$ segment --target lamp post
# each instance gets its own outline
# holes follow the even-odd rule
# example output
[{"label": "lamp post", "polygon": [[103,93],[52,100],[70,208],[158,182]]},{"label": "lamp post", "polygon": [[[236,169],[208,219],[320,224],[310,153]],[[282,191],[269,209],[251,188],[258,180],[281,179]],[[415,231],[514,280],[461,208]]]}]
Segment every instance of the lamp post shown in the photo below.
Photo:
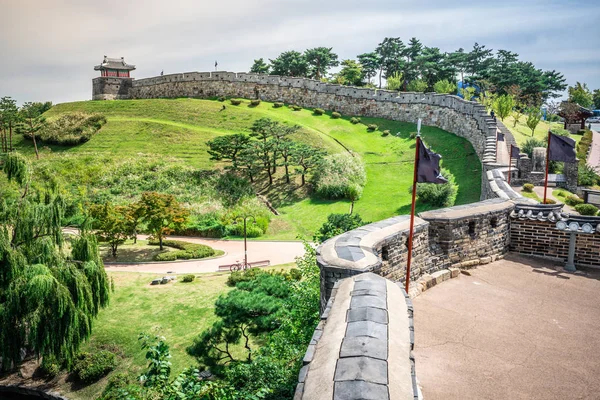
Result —
[{"label": "lamp post", "polygon": [[234,222],[236,225],[238,220],[243,220],[244,246],[244,264],[243,268],[245,269],[248,267],[247,256],[247,220],[252,217],[253,223],[254,224],[256,224],[256,218],[252,215],[242,215],[244,216],[239,216],[235,218]]}]

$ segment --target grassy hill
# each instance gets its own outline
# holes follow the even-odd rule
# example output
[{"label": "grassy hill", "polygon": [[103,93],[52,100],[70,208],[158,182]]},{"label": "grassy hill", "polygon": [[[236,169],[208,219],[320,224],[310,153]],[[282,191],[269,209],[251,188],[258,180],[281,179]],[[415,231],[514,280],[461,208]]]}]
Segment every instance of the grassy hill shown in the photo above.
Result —
[{"label": "grassy hill", "polygon": [[[73,111],[103,113],[108,121],[90,141],[74,147],[42,146],[41,160],[34,162],[38,170],[58,176],[79,192],[92,192],[103,185],[102,196],[118,196],[123,199],[134,196],[125,188],[121,187],[128,176],[121,171],[136,165],[149,169],[149,173],[140,178],[137,174],[131,180],[152,180],[153,163],[160,159],[168,168],[182,167],[192,172],[220,167],[208,158],[206,142],[216,136],[234,133],[247,132],[255,119],[266,117],[288,124],[300,125],[302,129],[291,139],[323,148],[330,153],[343,152],[349,149],[361,156],[366,165],[368,181],[362,197],[355,205],[355,209],[365,220],[374,221],[409,212],[410,196],[408,192],[412,179],[412,165],[414,154],[414,141],[408,136],[417,129],[414,124],[374,118],[362,118],[362,124],[353,125],[349,121],[350,116],[335,120],[328,115],[316,116],[309,110],[293,111],[287,107],[274,108],[272,103],[262,102],[259,106],[251,107],[247,101],[238,106],[211,100],[187,99],[154,99],[121,101],[92,101],[58,104],[45,114],[50,119]],[[257,191],[266,196],[282,215],[273,218],[269,230],[263,239],[295,239],[298,234],[310,237],[331,212],[348,212],[350,205],[349,201],[327,201],[311,198],[305,188],[300,188],[298,182],[290,186],[279,179],[269,188],[263,182],[256,185]],[[423,127],[422,134],[426,143],[443,156],[443,165],[454,174],[459,185],[457,205],[479,200],[481,171],[480,163],[470,143],[461,138],[435,127]],[[206,201],[206,187],[171,185],[167,181],[148,184],[172,192],[196,211],[212,207]],[[17,137],[16,149],[33,157],[32,142]],[[379,131],[367,133],[366,124],[379,124]],[[120,171],[119,182],[110,182],[110,176]],[[391,136],[383,137],[380,131],[391,130]]]}]

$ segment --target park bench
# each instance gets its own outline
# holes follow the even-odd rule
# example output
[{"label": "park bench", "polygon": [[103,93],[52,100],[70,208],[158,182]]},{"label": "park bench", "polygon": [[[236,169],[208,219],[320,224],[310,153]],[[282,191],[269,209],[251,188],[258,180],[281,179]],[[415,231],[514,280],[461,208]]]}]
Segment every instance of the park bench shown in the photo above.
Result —
[{"label": "park bench", "polygon": [[[264,260],[260,261],[248,262],[248,267],[250,268],[259,267],[270,266],[270,260]],[[219,265],[218,268],[219,271],[223,271],[230,270],[235,266],[239,264],[240,263],[235,263],[233,264]]]}]

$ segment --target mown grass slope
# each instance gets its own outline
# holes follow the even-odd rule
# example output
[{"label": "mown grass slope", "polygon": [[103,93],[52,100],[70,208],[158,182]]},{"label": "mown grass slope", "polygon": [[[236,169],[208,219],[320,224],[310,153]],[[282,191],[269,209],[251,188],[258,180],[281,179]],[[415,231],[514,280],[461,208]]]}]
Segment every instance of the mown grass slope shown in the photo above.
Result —
[{"label": "mown grass slope", "polygon": [[[287,107],[274,108],[272,103],[264,102],[253,108],[247,101],[238,106],[212,100],[186,99],[154,99],[122,101],[92,101],[58,104],[47,113],[47,118],[54,118],[64,113],[73,111],[102,113],[108,121],[90,141],[74,147],[48,146],[43,150],[40,165],[52,169],[54,165],[61,165],[56,173],[68,176],[72,184],[93,187],[110,165],[129,163],[141,158],[168,157],[169,163],[185,165],[201,169],[209,169],[220,166],[209,159],[205,142],[219,135],[247,132],[255,119],[266,117],[288,124],[300,125],[301,129],[292,139],[323,148],[330,153],[351,151],[361,156],[366,165],[368,181],[362,197],[355,205],[355,209],[365,220],[374,221],[409,212],[410,197],[408,190],[411,184],[414,152],[414,139],[409,138],[410,133],[416,131],[415,124],[372,118],[362,118],[362,124],[351,125],[348,115],[340,119],[333,119],[328,115],[315,116],[310,110],[293,111]],[[328,201],[312,198],[306,187],[300,188],[298,182],[288,186],[278,179],[273,186],[257,185],[257,190],[266,195],[282,215],[274,218],[264,239],[295,239],[299,234],[309,238],[331,212],[349,212],[350,203],[346,201]],[[435,127],[423,127],[422,134],[426,143],[443,157],[443,165],[454,174],[459,185],[457,204],[463,204],[479,200],[480,193],[481,165],[471,145],[466,140]],[[19,151],[33,155],[32,143],[21,138],[17,140],[16,146]],[[379,124],[379,131],[367,132],[366,124]],[[387,129],[391,131],[391,135],[383,137],[380,132]],[[420,205],[418,210],[426,210],[426,206]]]}]

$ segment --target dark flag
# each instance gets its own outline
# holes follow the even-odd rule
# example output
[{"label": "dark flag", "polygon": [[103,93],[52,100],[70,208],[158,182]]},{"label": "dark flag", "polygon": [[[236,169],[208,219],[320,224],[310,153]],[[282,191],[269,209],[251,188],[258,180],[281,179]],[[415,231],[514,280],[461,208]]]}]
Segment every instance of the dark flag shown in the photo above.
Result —
[{"label": "dark flag", "polygon": [[548,158],[553,161],[574,162],[576,161],[575,141],[568,137],[560,136],[550,133],[549,138],[549,153]]},{"label": "dark flag", "polygon": [[217,61],[215,61],[215,70],[216,70],[218,65]]},{"label": "dark flag", "polygon": [[511,158],[518,159],[520,159],[520,151],[519,147],[512,145],[511,148]]},{"label": "dark flag", "polygon": [[501,142],[505,141],[505,137],[503,133],[499,132],[497,134],[497,141],[503,141]]},{"label": "dark flag", "polygon": [[417,182],[424,183],[430,183],[443,184],[449,182],[441,175],[439,163],[442,156],[431,151],[420,141],[419,146],[419,156],[417,168]]}]

